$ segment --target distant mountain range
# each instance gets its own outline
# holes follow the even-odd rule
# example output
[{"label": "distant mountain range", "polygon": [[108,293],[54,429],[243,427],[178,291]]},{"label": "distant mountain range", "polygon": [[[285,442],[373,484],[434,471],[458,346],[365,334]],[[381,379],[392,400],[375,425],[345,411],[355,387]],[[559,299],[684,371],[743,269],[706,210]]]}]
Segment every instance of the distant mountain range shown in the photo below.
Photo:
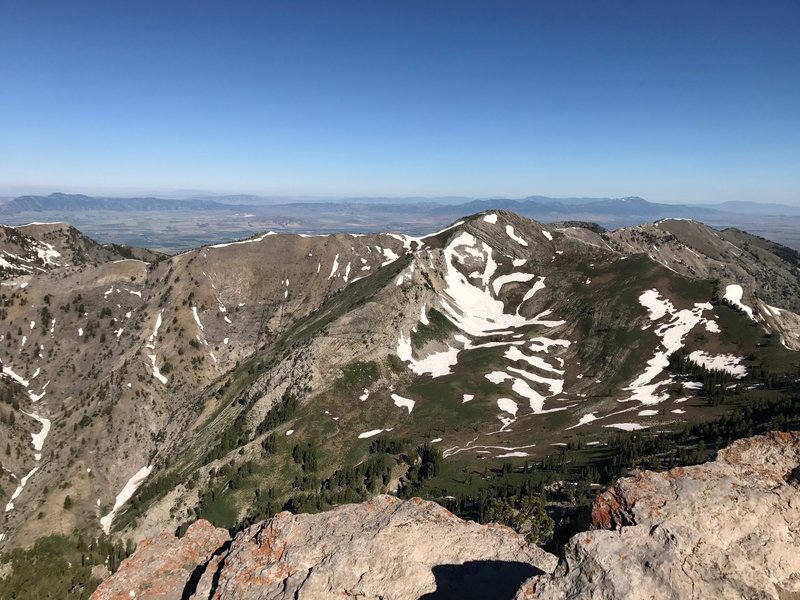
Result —
[{"label": "distant mountain range", "polygon": [[181,197],[107,197],[55,193],[48,195],[28,195],[0,200],[0,222],[11,225],[33,222],[68,221],[99,241],[152,248],[171,253],[231,239],[247,237],[266,230],[291,233],[316,234],[346,232],[363,234],[389,230],[415,235],[441,228],[465,215],[488,210],[507,210],[529,218],[548,223],[577,222],[584,224],[595,223],[609,230],[651,222],[666,218],[680,218],[701,221],[716,227],[737,227],[800,250],[800,208],[786,205],[743,202],[697,205],[654,203],[639,197],[611,198],[554,198],[535,195],[520,199],[499,198],[473,199],[462,197],[439,197],[285,198],[248,195]]},{"label": "distant mountain range", "polygon": [[59,211],[172,211],[177,210],[199,212],[207,211],[260,210],[285,206],[312,205],[371,205],[387,207],[401,205],[425,212],[447,214],[455,213],[462,214],[489,209],[511,210],[527,215],[588,213],[607,216],[680,217],[701,219],[710,215],[717,216],[723,213],[758,215],[800,215],[800,207],[783,204],[731,201],[714,204],[671,204],[651,202],[637,196],[618,198],[578,197],[558,198],[534,195],[520,199],[499,198],[475,199],[464,197],[356,197],[324,200],[311,198],[267,197],[253,195],[207,196],[194,198],[142,197],[106,197],[77,194],[54,193],[47,195],[24,195],[0,202],[0,215],[11,215],[26,212]]},{"label": "distant mountain range", "polygon": [[98,197],[75,194],[54,193],[46,196],[27,195],[14,198],[0,205],[0,215],[11,215],[28,212],[67,211],[120,211],[124,212],[145,211],[203,211],[234,210],[236,206],[224,204],[211,200],[204,199],[182,200],[147,197],[120,198],[112,197]]}]

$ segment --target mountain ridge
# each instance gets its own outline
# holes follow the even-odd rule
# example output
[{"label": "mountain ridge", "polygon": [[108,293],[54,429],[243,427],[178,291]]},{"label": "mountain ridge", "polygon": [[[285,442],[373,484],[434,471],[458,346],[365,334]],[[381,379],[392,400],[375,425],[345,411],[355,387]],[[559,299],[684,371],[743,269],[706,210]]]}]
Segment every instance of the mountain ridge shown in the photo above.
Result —
[{"label": "mountain ridge", "polygon": [[[9,548],[44,535],[58,524],[62,531],[98,535],[101,517],[111,540],[140,540],[166,528],[177,529],[200,517],[231,528],[283,509],[314,510],[380,493],[453,495],[456,510],[478,482],[490,486],[493,477],[475,475],[483,466],[510,463],[513,482],[525,477],[525,463],[547,461],[558,448],[581,447],[600,456],[618,432],[634,429],[642,434],[719,418],[722,405],[745,406],[774,397],[764,383],[767,372],[773,388],[790,385],[798,328],[794,308],[780,299],[796,297],[796,255],[737,231],[720,232],[695,222],[670,220],[617,232],[545,225],[501,210],[467,216],[441,231],[422,237],[395,234],[315,236],[267,233],[143,262],[109,254],[73,263],[65,249],[52,271],[10,276],[4,281],[3,366],[9,398],[0,411],[0,427],[13,451],[4,460],[3,501],[12,503],[0,543]],[[53,248],[70,248],[68,226],[35,226]],[[669,362],[684,351],[687,362]]]}]

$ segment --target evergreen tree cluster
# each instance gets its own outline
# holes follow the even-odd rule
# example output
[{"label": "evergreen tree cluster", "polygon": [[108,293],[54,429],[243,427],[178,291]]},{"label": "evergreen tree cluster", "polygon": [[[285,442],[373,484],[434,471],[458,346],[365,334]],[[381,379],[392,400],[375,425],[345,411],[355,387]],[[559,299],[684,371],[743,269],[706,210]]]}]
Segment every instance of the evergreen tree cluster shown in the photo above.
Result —
[{"label": "evergreen tree cluster", "polygon": [[87,600],[100,581],[92,577],[92,566],[105,565],[113,574],[124,559],[131,555],[136,548],[130,539],[125,543],[113,542],[107,538],[87,539],[82,536],[51,535],[37,540],[32,547],[25,549],[16,548],[0,557],[0,564],[7,564],[11,567],[0,580],[0,599],[9,600],[35,598],[45,600]]}]

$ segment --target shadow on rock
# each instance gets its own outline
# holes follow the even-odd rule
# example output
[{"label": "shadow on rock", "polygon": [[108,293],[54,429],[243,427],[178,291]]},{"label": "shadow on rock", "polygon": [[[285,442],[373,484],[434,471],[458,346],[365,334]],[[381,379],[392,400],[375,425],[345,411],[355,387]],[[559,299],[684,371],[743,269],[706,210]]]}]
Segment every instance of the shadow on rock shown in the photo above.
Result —
[{"label": "shadow on rock", "polygon": [[531,577],[544,573],[530,564],[522,562],[486,560],[488,561],[471,561],[460,564],[451,564],[435,566],[432,570],[437,584],[436,591],[424,595],[419,600],[485,600],[489,598],[500,600],[512,600],[523,582]]}]

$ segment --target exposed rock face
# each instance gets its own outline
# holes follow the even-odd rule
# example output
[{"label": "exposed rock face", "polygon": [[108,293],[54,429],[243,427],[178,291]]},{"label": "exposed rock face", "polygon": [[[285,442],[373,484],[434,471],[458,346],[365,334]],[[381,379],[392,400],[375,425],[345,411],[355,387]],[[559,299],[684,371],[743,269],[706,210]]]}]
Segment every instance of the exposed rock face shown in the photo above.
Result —
[{"label": "exposed rock face", "polygon": [[436,504],[420,500],[402,501],[390,496],[380,496],[363,504],[343,506],[329,512],[313,515],[296,515],[286,512],[240,533],[228,544],[226,533],[200,521],[191,527],[183,539],[161,536],[143,544],[91,597],[96,600],[135,598],[240,600],[297,598],[310,599],[347,597],[363,599],[472,598],[511,598],[524,580],[534,575],[551,572],[557,562],[555,556],[525,542],[523,537],[506,527],[465,522]]},{"label": "exposed rock face", "polygon": [[181,600],[185,590],[197,568],[206,564],[217,553],[226,547],[230,539],[227,530],[216,528],[207,521],[199,520],[191,526],[180,540],[169,533],[143,541],[132,556],[125,560],[121,568],[109,579],[99,586],[92,597],[108,600],[130,600],[130,598],[149,598],[155,600]]},{"label": "exposed rock face", "polygon": [[565,553],[554,574],[535,577],[521,588],[516,600],[583,598],[654,598],[663,599],[714,598],[718,599],[765,598],[779,600],[800,597],[800,493],[797,476],[800,459],[800,434],[773,433],[737,442],[719,453],[716,462],[660,473],[646,472],[620,481],[596,500],[593,510],[593,524],[601,529],[574,536],[565,548]]}]

